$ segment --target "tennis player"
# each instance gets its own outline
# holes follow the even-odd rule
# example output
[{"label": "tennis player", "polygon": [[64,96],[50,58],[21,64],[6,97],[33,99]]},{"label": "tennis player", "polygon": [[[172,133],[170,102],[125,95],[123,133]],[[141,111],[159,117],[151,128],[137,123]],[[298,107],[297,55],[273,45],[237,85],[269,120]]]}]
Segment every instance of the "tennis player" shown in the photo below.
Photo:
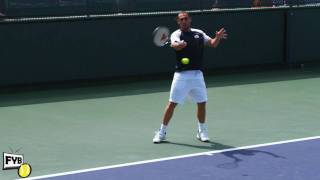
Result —
[{"label": "tennis player", "polygon": [[[173,115],[175,107],[179,104],[183,104],[186,97],[189,96],[197,105],[197,111],[198,125],[197,138],[203,142],[208,142],[209,140],[207,128],[205,123],[206,117],[206,112],[207,92],[202,71],[203,67],[203,52],[204,46],[215,48],[219,45],[220,41],[227,38],[226,30],[222,28],[215,33],[215,38],[212,39],[201,30],[191,28],[191,16],[186,12],[181,12],[177,15],[176,19],[179,29],[172,33],[170,40],[171,40],[171,47],[176,51],[176,68],[170,91],[170,98],[165,110],[162,123],[160,129],[156,133],[153,139],[153,143],[159,143],[166,140],[166,132],[169,122]],[[181,58],[189,58],[189,63],[182,63]]]}]

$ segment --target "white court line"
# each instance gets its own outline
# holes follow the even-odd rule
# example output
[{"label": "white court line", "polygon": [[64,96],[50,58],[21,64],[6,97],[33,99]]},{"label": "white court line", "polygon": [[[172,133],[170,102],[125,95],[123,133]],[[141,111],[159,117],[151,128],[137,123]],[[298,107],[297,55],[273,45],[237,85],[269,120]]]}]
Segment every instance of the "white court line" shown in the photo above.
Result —
[{"label": "white court line", "polygon": [[288,140],[262,144],[252,145],[234,148],[219,150],[210,151],[198,153],[184,155],[176,156],[169,157],[156,159],[141,161],[134,162],[115,165],[106,166],[94,168],[79,170],[60,173],[38,176],[27,178],[22,178],[25,180],[35,180],[39,179],[46,178],[61,176],[75,174],[89,172],[101,170],[103,170],[115,168],[124,167],[143,164],[171,160],[184,158],[197,156],[206,155],[214,155],[214,154],[226,152],[239,150],[256,148],[260,147],[276,145],[290,143],[304,141],[318,139],[320,138],[320,136],[315,136],[311,137],[303,138],[298,139]]}]

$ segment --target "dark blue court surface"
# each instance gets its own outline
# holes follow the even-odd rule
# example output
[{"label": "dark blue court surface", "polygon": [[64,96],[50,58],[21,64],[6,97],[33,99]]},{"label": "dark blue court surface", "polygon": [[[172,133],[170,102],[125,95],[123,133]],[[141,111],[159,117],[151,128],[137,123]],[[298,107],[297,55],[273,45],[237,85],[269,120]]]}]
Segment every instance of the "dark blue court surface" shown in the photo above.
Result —
[{"label": "dark blue court surface", "polygon": [[68,180],[72,179],[83,180],[87,179],[94,180],[175,180],[179,179],[184,180],[247,180],[320,180],[320,139],[308,140],[254,148],[229,151],[223,151],[218,153],[181,158],[128,166],[87,172],[46,178],[57,180]]}]

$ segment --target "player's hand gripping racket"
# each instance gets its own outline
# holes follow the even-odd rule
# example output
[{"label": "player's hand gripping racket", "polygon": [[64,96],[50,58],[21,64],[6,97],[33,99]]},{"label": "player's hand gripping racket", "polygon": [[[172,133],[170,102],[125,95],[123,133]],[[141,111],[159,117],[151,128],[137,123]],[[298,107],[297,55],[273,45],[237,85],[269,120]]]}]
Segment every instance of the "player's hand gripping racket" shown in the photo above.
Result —
[{"label": "player's hand gripping racket", "polygon": [[166,27],[160,26],[158,27],[154,30],[152,34],[153,36],[153,41],[156,46],[161,47],[166,46],[164,45],[170,44],[170,30]]}]

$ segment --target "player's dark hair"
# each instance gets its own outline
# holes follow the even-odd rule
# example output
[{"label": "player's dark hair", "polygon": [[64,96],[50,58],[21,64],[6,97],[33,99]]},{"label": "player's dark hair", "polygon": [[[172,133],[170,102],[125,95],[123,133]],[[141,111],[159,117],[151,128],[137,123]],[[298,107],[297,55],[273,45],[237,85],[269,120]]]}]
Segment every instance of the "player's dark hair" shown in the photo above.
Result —
[{"label": "player's dark hair", "polygon": [[189,17],[191,17],[189,13],[185,11],[180,11],[177,15],[175,20],[177,21],[179,17],[180,14],[185,14]]}]

